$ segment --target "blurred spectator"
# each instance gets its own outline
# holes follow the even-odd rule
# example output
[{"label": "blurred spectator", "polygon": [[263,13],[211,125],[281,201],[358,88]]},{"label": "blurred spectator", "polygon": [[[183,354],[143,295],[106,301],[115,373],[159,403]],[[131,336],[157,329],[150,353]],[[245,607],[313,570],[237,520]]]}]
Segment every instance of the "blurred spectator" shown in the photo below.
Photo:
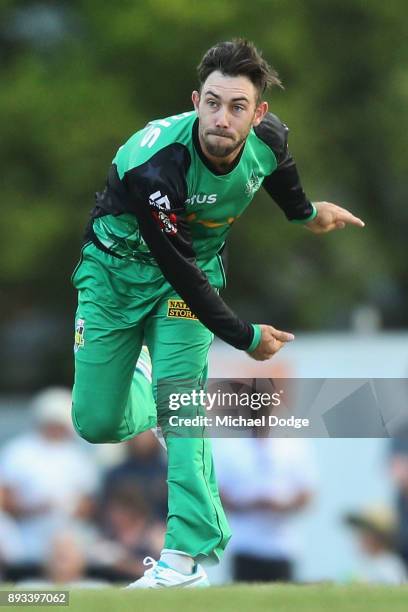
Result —
[{"label": "blurred spectator", "polygon": [[393,438],[390,443],[391,459],[391,475],[397,488],[397,498],[396,502],[397,512],[397,547],[408,571],[408,437]]},{"label": "blurred spectator", "polygon": [[3,496],[3,508],[16,520],[24,546],[23,562],[28,563],[43,563],[51,539],[66,522],[68,517],[84,523],[92,516],[94,509],[93,499],[98,483],[97,471],[92,460],[80,442],[75,436],[71,421],[71,395],[68,390],[61,388],[50,388],[36,395],[32,407],[35,419],[35,430],[17,437],[5,446],[0,456],[0,485]]},{"label": "blurred spectator", "polygon": [[57,585],[72,588],[97,588],[110,585],[104,580],[88,578],[86,575],[87,569],[87,557],[83,542],[74,529],[64,529],[52,538],[51,544],[43,566],[43,573],[41,578],[26,579],[18,582],[18,586],[28,589],[33,588],[45,588]]},{"label": "blurred spectator", "polygon": [[150,508],[152,520],[165,521],[167,514],[166,458],[165,453],[150,430],[142,433],[125,443],[127,457],[123,461],[106,473],[102,483],[102,509],[115,490],[123,485],[132,485],[143,491],[144,497]]},{"label": "blurred spectator", "polygon": [[106,498],[103,529],[107,540],[101,542],[94,548],[93,553],[100,561],[116,572],[116,577],[140,577],[146,569],[143,564],[143,558],[149,555],[159,556],[163,545],[165,530],[165,523],[156,521],[143,489],[138,488],[134,483],[123,482],[111,490],[111,495]]},{"label": "blurred spectator", "polygon": [[24,552],[23,545],[18,527],[14,519],[2,510],[2,505],[3,499],[0,491],[0,578],[1,580],[3,567],[21,562]]},{"label": "blurred spectator", "polygon": [[316,485],[316,472],[313,456],[307,441],[302,439],[254,438],[237,438],[231,439],[214,440],[215,466],[224,505],[227,512],[233,534],[230,545],[233,558],[233,578],[237,581],[288,581],[293,579],[294,565],[297,553],[296,535],[293,529],[292,517],[305,508],[311,501]]},{"label": "blurred spectator", "polygon": [[357,536],[359,547],[363,557],[357,576],[358,581],[381,584],[400,584],[407,581],[407,573],[403,562],[396,552],[396,523],[395,518],[391,510],[384,508],[375,508],[359,513],[350,513],[345,518],[346,523],[353,527]]}]

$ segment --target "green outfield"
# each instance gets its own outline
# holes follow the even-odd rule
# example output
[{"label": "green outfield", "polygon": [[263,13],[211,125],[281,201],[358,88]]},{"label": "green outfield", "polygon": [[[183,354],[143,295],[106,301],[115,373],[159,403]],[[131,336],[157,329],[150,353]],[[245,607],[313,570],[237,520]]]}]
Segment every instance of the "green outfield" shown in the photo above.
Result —
[{"label": "green outfield", "polygon": [[[274,585],[237,585],[204,589],[149,591],[125,591],[118,589],[110,589],[95,591],[71,591],[69,607],[60,608],[81,612],[135,612],[139,611],[156,612],[194,612],[214,610],[218,612],[231,612],[271,610],[275,612],[383,612],[387,609],[397,612],[406,612],[408,608],[408,587],[335,586],[326,584],[298,586]],[[19,610],[31,609],[34,607],[18,606]],[[17,609],[2,605],[2,609]]]}]

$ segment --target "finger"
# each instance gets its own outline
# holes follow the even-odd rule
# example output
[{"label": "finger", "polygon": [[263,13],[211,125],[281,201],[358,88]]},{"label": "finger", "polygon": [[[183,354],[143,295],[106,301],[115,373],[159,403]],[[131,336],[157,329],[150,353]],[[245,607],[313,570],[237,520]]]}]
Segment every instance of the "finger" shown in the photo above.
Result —
[{"label": "finger", "polygon": [[278,352],[284,345],[285,343],[281,341],[275,339],[273,345],[273,347],[274,353]]},{"label": "finger", "polygon": [[365,227],[365,223],[359,218],[353,215],[349,212],[344,210],[345,209],[340,209],[340,210],[336,215],[336,223],[338,222],[342,222],[346,224],[349,224],[361,227]]},{"label": "finger", "polygon": [[266,354],[266,359],[270,359],[271,358],[275,355],[285,346],[285,342],[282,342],[278,340],[274,339],[272,343],[269,344],[268,349],[269,349]]},{"label": "finger", "polygon": [[290,342],[294,340],[295,338],[294,334],[287,332],[281,331],[271,327],[272,333],[275,339],[282,342]]},{"label": "finger", "polygon": [[268,344],[268,348],[263,351],[258,357],[258,360],[262,360],[262,361],[270,359],[285,346],[285,343],[277,340],[275,339],[274,338],[272,342]]},{"label": "finger", "polygon": [[346,223],[356,226],[361,227],[365,227],[365,223],[360,219],[356,217],[353,216],[351,219],[346,221]]},{"label": "finger", "polygon": [[272,352],[267,352],[263,351],[262,353],[249,353],[250,357],[257,361],[264,361],[270,359],[275,354]]}]

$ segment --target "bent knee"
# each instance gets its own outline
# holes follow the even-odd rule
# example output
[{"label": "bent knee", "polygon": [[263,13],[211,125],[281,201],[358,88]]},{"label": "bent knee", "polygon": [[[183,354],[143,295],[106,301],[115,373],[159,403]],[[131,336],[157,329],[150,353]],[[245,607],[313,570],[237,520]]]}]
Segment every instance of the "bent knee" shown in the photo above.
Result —
[{"label": "bent knee", "polygon": [[116,436],[108,431],[100,428],[95,427],[86,429],[82,428],[74,427],[81,438],[90,443],[95,444],[111,443],[120,442],[122,437]]},{"label": "bent knee", "polygon": [[74,403],[72,411],[72,421],[75,429],[79,436],[88,442],[93,444],[110,443],[120,442],[123,438],[123,436],[119,430],[119,425],[116,420],[114,422],[112,419],[104,417],[99,414],[97,416],[90,418],[91,411],[89,411],[85,414],[79,410],[77,406]]}]

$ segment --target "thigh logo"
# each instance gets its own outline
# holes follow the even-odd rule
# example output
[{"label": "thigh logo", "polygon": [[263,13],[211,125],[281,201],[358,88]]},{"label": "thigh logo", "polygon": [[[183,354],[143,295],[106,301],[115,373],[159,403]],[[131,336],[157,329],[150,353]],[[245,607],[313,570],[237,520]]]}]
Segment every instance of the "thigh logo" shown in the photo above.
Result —
[{"label": "thigh logo", "polygon": [[84,346],[84,334],[85,320],[80,318],[76,320],[75,336],[74,349],[75,353],[80,348]]},{"label": "thigh logo", "polygon": [[193,320],[198,320],[198,318],[192,313],[190,309],[187,305],[183,300],[175,299],[168,299],[168,305],[167,316],[173,318],[181,318]]}]

